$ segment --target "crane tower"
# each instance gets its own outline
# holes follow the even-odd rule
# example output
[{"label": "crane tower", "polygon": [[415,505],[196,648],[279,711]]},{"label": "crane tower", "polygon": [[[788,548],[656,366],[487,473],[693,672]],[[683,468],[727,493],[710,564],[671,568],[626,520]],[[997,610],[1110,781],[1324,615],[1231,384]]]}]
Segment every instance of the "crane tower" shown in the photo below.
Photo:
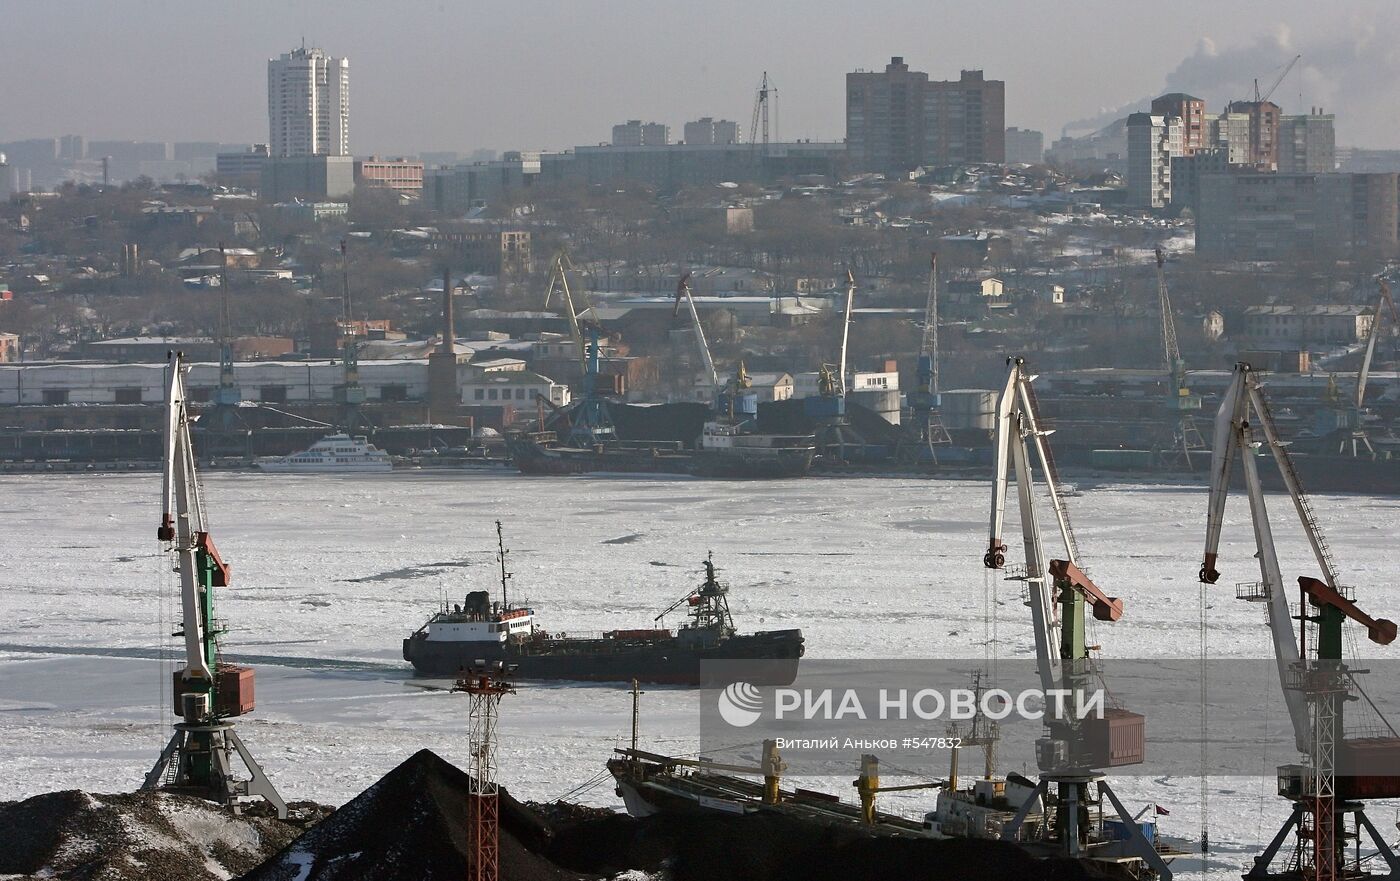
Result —
[{"label": "crane tower", "polygon": [[469,764],[470,788],[468,796],[468,838],[471,856],[470,877],[473,881],[497,881],[499,874],[499,790],[496,778],[497,757],[496,748],[497,740],[496,733],[501,697],[515,692],[515,687],[508,678],[509,670],[498,662],[494,668],[483,667],[463,672],[453,688],[453,692],[465,692],[469,697]]}]

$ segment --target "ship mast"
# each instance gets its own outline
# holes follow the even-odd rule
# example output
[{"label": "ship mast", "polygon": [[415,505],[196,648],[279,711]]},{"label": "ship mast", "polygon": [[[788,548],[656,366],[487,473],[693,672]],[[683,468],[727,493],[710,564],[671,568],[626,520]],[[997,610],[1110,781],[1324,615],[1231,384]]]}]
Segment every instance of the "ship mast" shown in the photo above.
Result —
[{"label": "ship mast", "polygon": [[495,522],[498,539],[498,552],[497,557],[500,570],[500,581],[502,593],[502,612],[508,608],[507,581],[513,576],[506,570],[506,559],[509,551],[504,548],[502,525],[501,520]]}]

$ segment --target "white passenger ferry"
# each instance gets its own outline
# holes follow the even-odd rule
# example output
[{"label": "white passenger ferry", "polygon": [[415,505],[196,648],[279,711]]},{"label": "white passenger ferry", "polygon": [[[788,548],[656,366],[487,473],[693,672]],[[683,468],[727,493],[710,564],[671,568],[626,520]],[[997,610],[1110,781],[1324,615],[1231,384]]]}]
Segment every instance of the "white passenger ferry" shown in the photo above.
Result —
[{"label": "white passenger ferry", "polygon": [[282,457],[262,457],[257,460],[257,466],[265,472],[286,472],[309,473],[329,472],[344,473],[381,473],[392,471],[392,462],[388,454],[369,443],[364,436],[351,436],[342,433],[327,436],[318,441],[307,450]]}]

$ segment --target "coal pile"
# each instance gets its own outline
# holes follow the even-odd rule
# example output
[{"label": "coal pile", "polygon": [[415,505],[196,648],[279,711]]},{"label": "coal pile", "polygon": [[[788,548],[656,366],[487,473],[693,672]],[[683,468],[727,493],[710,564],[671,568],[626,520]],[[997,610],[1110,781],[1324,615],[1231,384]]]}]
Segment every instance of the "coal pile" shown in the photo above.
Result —
[{"label": "coal pile", "polygon": [[[469,776],[428,750],[420,750],[350,802],[291,843],[258,868],[242,876],[242,881],[378,881],[458,879],[468,876],[470,848],[468,834]],[[560,867],[547,858],[552,830],[538,815],[500,790],[500,878],[504,881],[572,881],[586,876]]]},{"label": "coal pile", "polygon": [[[819,428],[815,420],[807,416],[803,399],[786,400],[760,403],[758,415],[759,431],[766,433],[793,435],[811,435]],[[848,398],[845,405],[848,424],[861,439],[867,444],[891,446],[900,441],[900,428],[891,424],[880,414]]]},{"label": "coal pile", "polygon": [[269,817],[233,816],[227,809],[198,798],[157,791],[101,796],[73,790],[43,794],[21,801],[0,803],[0,876],[75,881],[221,881],[256,867],[300,833],[301,828]]}]

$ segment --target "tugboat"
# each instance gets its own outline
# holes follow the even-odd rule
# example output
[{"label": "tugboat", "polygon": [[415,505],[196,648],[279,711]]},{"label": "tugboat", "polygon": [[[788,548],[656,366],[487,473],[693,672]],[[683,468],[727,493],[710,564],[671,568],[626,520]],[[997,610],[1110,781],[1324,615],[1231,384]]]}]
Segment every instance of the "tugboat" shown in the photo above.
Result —
[{"label": "tugboat", "polygon": [[704,661],[757,659],[774,662],[762,665],[767,684],[788,684],[795,679],[805,643],[799,629],[740,634],[734,626],[727,601],[729,586],[718,581],[712,558],[704,560],[705,581],[655,618],[655,622],[683,605],[688,608],[687,621],[676,631],[658,627],[612,631],[584,636],[550,632],[537,625],[533,608],[509,603],[506,590],[509,577],[500,521],[496,522],[502,599],[494,602],[487,591],[470,591],[462,604],[440,610],[403,642],[403,656],[422,677],[448,677],[475,663],[501,661],[513,666],[517,679],[641,682],[695,686],[701,683],[701,665]]},{"label": "tugboat", "polygon": [[389,455],[368,442],[366,437],[339,433],[326,436],[304,451],[281,457],[260,457],[256,463],[259,469],[266,472],[291,473],[385,473],[391,471],[393,466]]}]

